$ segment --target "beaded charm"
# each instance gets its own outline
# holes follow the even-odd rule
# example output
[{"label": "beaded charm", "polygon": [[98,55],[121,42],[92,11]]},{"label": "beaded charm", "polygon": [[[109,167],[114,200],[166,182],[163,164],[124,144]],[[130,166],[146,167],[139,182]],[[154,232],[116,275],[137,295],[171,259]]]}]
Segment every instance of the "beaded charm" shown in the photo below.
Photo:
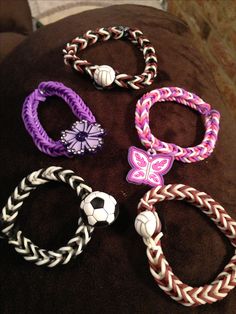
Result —
[{"label": "beaded charm", "polygon": [[147,153],[143,150],[137,148],[133,146],[130,146],[128,154],[128,161],[132,168],[129,172],[127,176],[127,181],[131,183],[140,184],[145,184],[153,186],[159,185],[163,185],[163,175],[167,173],[170,169],[173,163],[174,159],[173,157],[168,155],[162,154],[152,154],[149,150]]},{"label": "beaded charm", "polygon": [[83,155],[86,151],[91,152],[96,152],[98,148],[102,146],[103,142],[102,138],[104,134],[104,131],[99,124],[95,123],[90,123],[85,120],[81,120],[83,121],[78,121],[73,124],[71,130],[66,130],[62,132],[61,141],[66,147],[68,152],[75,155]]},{"label": "beaded charm", "polygon": [[157,230],[159,226],[160,222],[160,221],[156,213],[156,212],[149,211],[147,210],[148,211],[143,211],[139,214],[137,216],[135,220],[135,228],[138,234],[143,237],[146,238],[153,236],[153,235]]},{"label": "beaded charm", "polygon": [[95,191],[91,193],[87,196],[84,199],[81,203],[80,207],[82,211],[83,218],[87,225],[94,227],[105,227],[109,225],[114,222],[117,217],[119,212],[118,205],[116,201],[112,196],[102,192]]},{"label": "beaded charm", "polygon": [[115,79],[116,74],[113,68],[107,65],[100,65],[102,66],[98,66],[94,73],[94,80],[96,84],[100,87],[104,88],[108,87],[112,85]]}]

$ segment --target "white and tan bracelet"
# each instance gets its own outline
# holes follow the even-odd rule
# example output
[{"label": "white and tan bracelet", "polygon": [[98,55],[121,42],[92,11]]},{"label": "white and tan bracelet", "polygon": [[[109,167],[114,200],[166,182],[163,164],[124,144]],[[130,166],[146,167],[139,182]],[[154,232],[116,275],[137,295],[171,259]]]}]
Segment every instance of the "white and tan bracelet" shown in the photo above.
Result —
[{"label": "white and tan bracelet", "polygon": [[[66,264],[74,257],[78,256],[91,239],[91,235],[95,226],[106,226],[112,223],[116,218],[118,214],[118,206],[116,201],[112,196],[105,193],[96,191],[92,193],[92,189],[86,184],[82,178],[78,176],[71,170],[66,170],[60,167],[53,166],[46,169],[41,169],[32,173],[22,180],[8,199],[7,203],[3,208],[1,214],[0,228],[2,237],[7,239],[9,244],[13,245],[16,251],[23,256],[25,260],[32,262],[39,266],[44,265],[48,267],[53,267],[62,264]],[[62,247],[54,251],[43,249],[34,244],[30,239],[26,238],[16,224],[19,211],[24,201],[37,186],[47,183],[50,181],[59,181],[67,184],[76,191],[77,196],[82,199],[80,206],[81,216],[78,220],[78,227],[75,232],[73,237]]]}]

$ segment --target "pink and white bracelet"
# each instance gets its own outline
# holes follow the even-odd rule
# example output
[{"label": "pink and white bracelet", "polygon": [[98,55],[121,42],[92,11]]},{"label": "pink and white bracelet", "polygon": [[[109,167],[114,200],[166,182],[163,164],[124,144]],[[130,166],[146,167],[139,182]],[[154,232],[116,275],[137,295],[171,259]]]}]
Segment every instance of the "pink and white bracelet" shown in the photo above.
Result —
[{"label": "pink and white bracelet", "polygon": [[[218,137],[220,114],[219,112],[211,108],[210,104],[203,101],[200,97],[181,88],[175,87],[163,87],[165,88],[156,89],[146,94],[136,103],[135,124],[140,140],[147,150],[147,153],[144,151],[132,146],[129,150],[128,160],[132,168],[127,176],[127,181],[137,184],[145,183],[152,186],[163,185],[163,174],[167,173],[171,167],[174,159],[187,163],[197,162],[206,159],[213,151]],[[172,143],[167,143],[156,138],[151,132],[149,124],[149,112],[152,106],[157,102],[164,102],[166,101],[174,101],[189,107],[197,111],[203,115],[206,132],[203,140],[198,146],[184,148]],[[158,151],[162,154],[157,154]]]},{"label": "pink and white bracelet", "polygon": [[[160,288],[173,299],[185,306],[196,306],[208,303],[212,303],[223,299],[236,285],[236,221],[230,217],[223,207],[210,196],[191,187],[181,184],[168,184],[170,185],[156,187],[147,192],[140,201],[138,208],[139,213],[135,221],[135,226],[136,230],[143,238],[144,243],[147,247],[147,255],[150,267],[150,271],[155,280]],[[161,226],[161,222],[155,208],[155,204],[167,200],[184,200],[192,204],[197,207],[212,220],[219,229],[230,241],[235,250],[231,259],[220,274],[218,274],[214,281],[206,285],[198,287],[192,287],[184,283],[175,275],[164,254],[162,248],[161,239],[163,235]]]}]

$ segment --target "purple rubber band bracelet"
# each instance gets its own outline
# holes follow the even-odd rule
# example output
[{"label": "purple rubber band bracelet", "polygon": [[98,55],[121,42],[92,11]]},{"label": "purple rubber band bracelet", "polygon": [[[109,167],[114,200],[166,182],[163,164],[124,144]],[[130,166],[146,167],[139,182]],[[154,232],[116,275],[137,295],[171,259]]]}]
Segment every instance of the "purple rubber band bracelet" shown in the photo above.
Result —
[{"label": "purple rubber band bracelet", "polygon": [[[98,123],[96,123],[96,119],[90,110],[85,104],[79,95],[77,94],[71,89],[58,82],[48,81],[50,82],[41,82],[38,87],[25,100],[22,110],[22,117],[26,129],[31,136],[35,144],[40,151],[53,157],[62,156],[70,157],[74,155],[82,155],[87,152],[95,152],[102,146],[103,142],[104,131]],[[69,130],[62,131],[61,139],[55,141],[49,137],[39,121],[37,109],[40,103],[45,101],[48,96],[57,96],[62,98],[68,105],[71,109],[73,113],[80,121],[76,121]]]}]

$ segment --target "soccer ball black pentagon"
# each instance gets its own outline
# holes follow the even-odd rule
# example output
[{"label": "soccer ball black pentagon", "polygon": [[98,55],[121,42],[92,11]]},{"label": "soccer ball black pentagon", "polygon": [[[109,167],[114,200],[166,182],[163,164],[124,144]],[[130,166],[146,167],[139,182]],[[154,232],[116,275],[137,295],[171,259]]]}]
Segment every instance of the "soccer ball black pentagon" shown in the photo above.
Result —
[{"label": "soccer ball black pentagon", "polygon": [[82,201],[80,205],[82,216],[84,223],[93,227],[105,227],[109,225],[114,222],[118,215],[119,211],[117,202],[114,197],[108,194],[103,192],[95,191],[86,196]]}]

